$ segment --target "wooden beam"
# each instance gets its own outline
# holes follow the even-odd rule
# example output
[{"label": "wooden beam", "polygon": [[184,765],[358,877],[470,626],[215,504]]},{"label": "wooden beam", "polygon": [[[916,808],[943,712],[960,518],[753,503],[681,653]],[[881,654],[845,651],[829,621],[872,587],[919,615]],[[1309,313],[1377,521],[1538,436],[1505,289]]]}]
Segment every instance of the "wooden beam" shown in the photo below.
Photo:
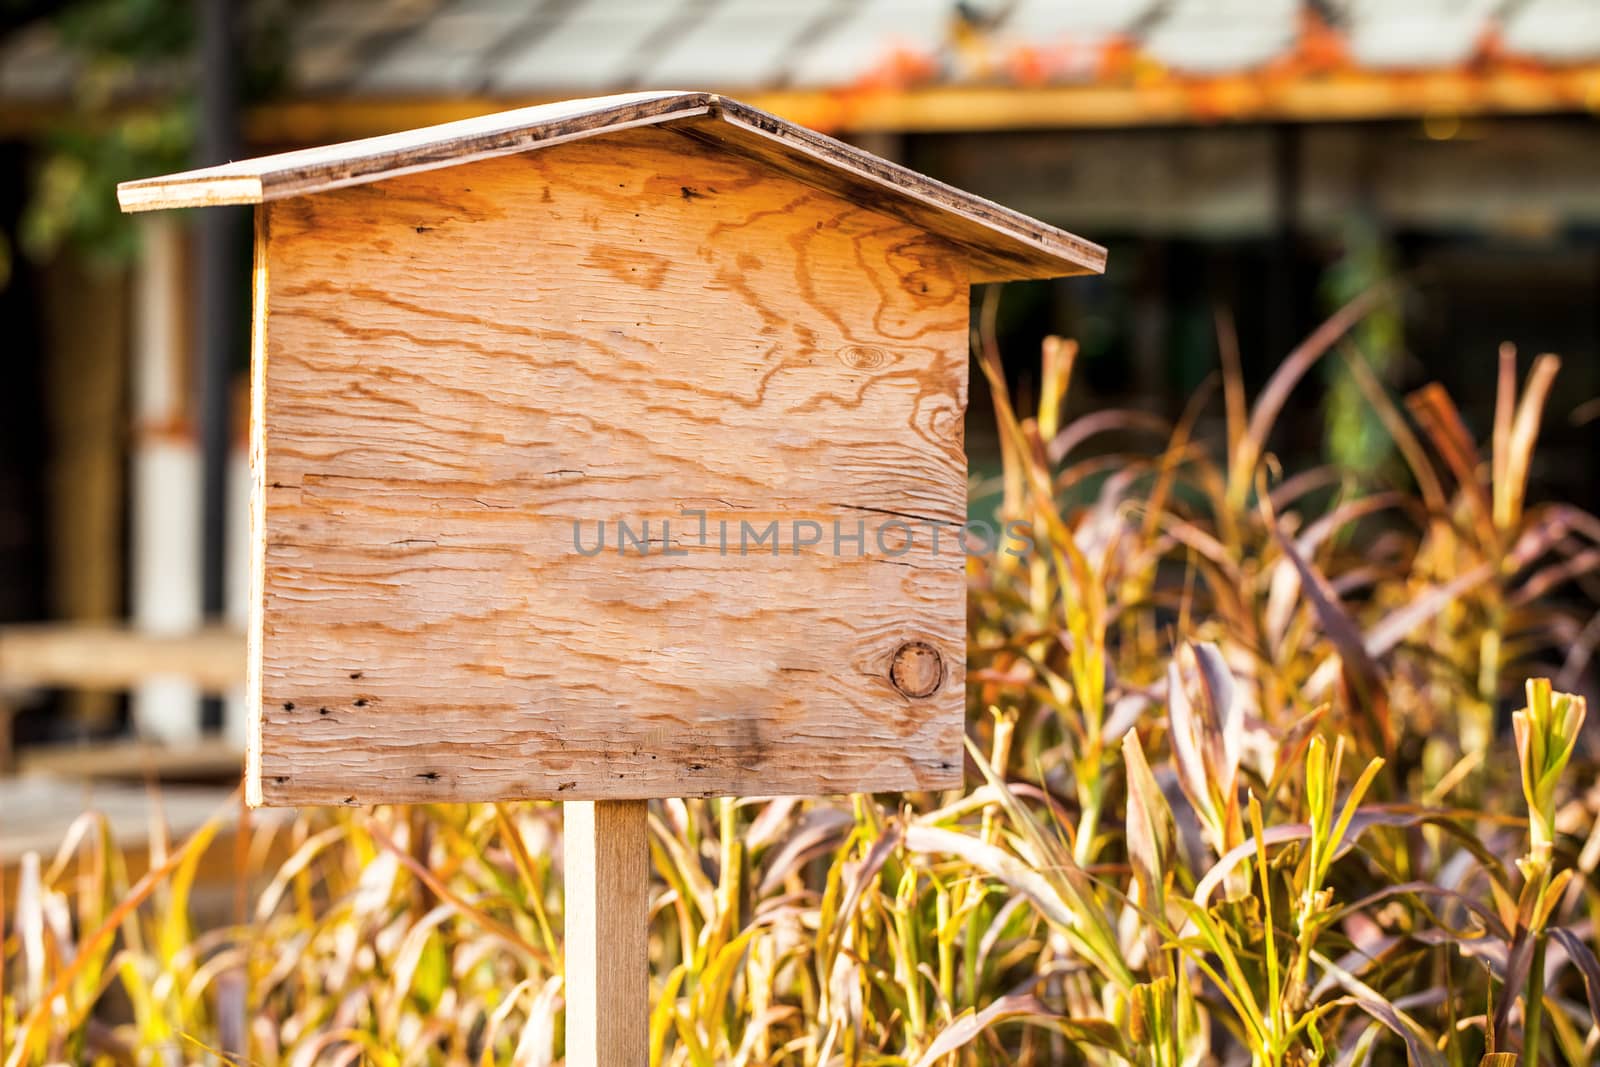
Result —
[{"label": "wooden beam", "polygon": [[648,1021],[648,927],[649,875],[646,802],[639,801],[564,802],[566,1061],[569,1067],[642,1067],[649,1062]]},{"label": "wooden beam", "polygon": [[[800,125],[834,134],[870,132],[975,132],[992,130],[1100,128],[1228,122],[1297,121],[1311,122],[1419,118],[1442,113],[1462,116],[1564,113],[1600,110],[1600,64],[1546,69],[1508,63],[1504,68],[1421,72],[1347,71],[1314,75],[1244,74],[1218,78],[1163,77],[1138,84],[928,86],[911,88],[860,88],[739,92],[741,101]],[[544,101],[540,98],[288,100],[261,105],[247,113],[246,130],[250,144],[266,146],[310,144],[390,132],[421,124],[454,121]]]},{"label": "wooden beam", "polygon": [[55,686],[77,689],[127,689],[152,676],[174,676],[189,679],[206,692],[221,693],[244,680],[245,642],[243,633],[215,627],[176,635],[140,633],[123,627],[41,624],[0,627],[0,688]]},{"label": "wooden beam", "polygon": [[[40,275],[42,349],[51,355],[42,362],[51,446],[49,508],[44,527],[50,535],[50,594],[54,617],[80,624],[105,625],[118,617],[123,588],[123,514],[127,465],[125,411],[128,388],[125,349],[128,319],[127,274],[96,269],[74,256],[57,256]],[[65,712],[85,729],[109,726],[116,706],[107,694],[80,691],[70,694]]]},{"label": "wooden beam", "polygon": [[224,780],[238,777],[242,771],[243,747],[224,738],[208,738],[198,742],[176,745],[127,740],[78,745],[53,745],[23,750],[18,757],[18,769],[23,774],[42,774],[71,779],[138,781],[151,778],[162,780],[171,778]]},{"label": "wooden beam", "polygon": [[[1423,117],[1442,111],[1468,116],[1568,113],[1600,110],[1600,64],[1547,68],[1509,62],[1503,68],[1396,72],[1350,70],[1325,74],[1235,75],[1222,78],[1191,78],[1169,75],[1136,84],[934,86],[797,90],[734,90],[736,98],[796,123],[835,134],[870,132],[977,132],[986,130],[1099,128],[1232,121],[1350,121]],[[245,113],[245,140],[254,147],[301,146],[383,134],[415,127],[472,118],[512,108],[551,102],[561,97],[380,97],[333,99],[292,98],[260,104]],[[58,101],[0,104],[0,137],[36,137],[71,111]],[[1218,113],[1217,104],[1235,101],[1234,113]],[[149,106],[147,102],[129,101],[128,111]]]}]

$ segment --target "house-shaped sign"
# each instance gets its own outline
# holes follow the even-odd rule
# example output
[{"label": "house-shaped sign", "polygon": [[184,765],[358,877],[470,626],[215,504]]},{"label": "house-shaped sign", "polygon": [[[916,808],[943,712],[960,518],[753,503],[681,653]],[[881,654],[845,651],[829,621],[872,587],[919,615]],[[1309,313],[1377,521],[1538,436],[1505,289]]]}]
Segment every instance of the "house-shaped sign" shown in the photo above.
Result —
[{"label": "house-shaped sign", "polygon": [[969,287],[974,283],[1098,272],[1105,254],[1095,245],[724,97],[674,91],[582,100],[122,185],[126,211],[252,202],[257,208],[252,419],[254,609],[250,625],[249,800],[267,804],[609,799],[930,789],[960,784],[963,711],[965,459]]}]

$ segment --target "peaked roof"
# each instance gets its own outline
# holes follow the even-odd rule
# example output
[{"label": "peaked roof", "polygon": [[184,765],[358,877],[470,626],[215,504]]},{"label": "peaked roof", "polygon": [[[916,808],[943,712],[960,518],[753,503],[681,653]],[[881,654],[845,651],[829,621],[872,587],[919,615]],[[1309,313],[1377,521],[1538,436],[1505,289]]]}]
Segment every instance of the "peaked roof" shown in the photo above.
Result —
[{"label": "peaked roof", "polygon": [[645,92],[558,102],[367,139],[239,161],[208,168],[119,184],[117,197],[124,212],[255,203],[320,192],[530,150],[638,126],[661,125],[722,149],[756,159],[795,179],[900,218],[953,242],[969,257],[975,282],[1099,273],[1104,268],[1105,249],[1073,235],[737,101],[704,92]]}]

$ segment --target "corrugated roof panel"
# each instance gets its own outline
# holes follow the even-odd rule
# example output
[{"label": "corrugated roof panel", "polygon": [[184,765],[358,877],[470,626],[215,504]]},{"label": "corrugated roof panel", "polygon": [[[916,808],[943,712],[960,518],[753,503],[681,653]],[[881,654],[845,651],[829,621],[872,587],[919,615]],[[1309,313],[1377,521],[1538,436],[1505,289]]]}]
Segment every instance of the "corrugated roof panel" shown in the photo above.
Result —
[{"label": "corrugated roof panel", "polygon": [[792,82],[805,87],[851,85],[874,73],[899,51],[936,58],[947,40],[955,8],[952,0],[858,0],[849,14],[810,43],[791,68]]},{"label": "corrugated roof panel", "polygon": [[296,92],[312,94],[322,93],[344,84],[351,72],[359,67],[355,55],[359,50],[360,41],[345,39],[336,39],[312,45],[296,48],[287,60],[286,81]]},{"label": "corrugated roof panel", "polygon": [[1060,0],[1020,0],[1000,24],[999,31],[1008,41],[1048,45],[1064,39],[1097,38],[1129,32],[1137,22],[1156,8],[1161,0],[1099,0],[1093,3],[1073,3]]},{"label": "corrugated roof panel", "polygon": [[487,80],[485,57],[492,48],[520,25],[523,18],[513,9],[492,10],[450,10],[435,16],[394,46],[385,51],[357,78],[356,87],[381,92],[423,92],[430,89],[461,93],[476,90]]},{"label": "corrugated roof panel", "polygon": [[1530,0],[1512,10],[1506,17],[1502,32],[1502,43],[1511,52],[1549,62],[1564,63],[1591,59],[1600,54],[1600,4],[1593,0]]},{"label": "corrugated roof panel", "polygon": [[1142,43],[1143,50],[1172,70],[1204,75],[1250,71],[1268,63],[1293,46],[1298,36],[1301,7],[1299,0],[1178,0],[1150,30]]},{"label": "corrugated roof panel", "polygon": [[549,3],[541,4],[539,0],[454,0],[451,10],[457,12],[483,12],[498,11],[518,16],[518,21],[528,17],[539,15],[543,8],[549,7]]},{"label": "corrugated roof panel", "polygon": [[586,92],[599,91],[636,83],[635,55],[647,42],[674,23],[692,24],[685,20],[698,17],[692,5],[660,3],[641,6],[627,0],[585,0],[545,31],[533,37],[528,45],[504,56],[487,76],[490,90],[503,93]]},{"label": "corrugated roof panel", "polygon": [[362,74],[365,65],[371,61],[370,48],[374,43],[402,35],[425,22],[440,5],[439,0],[328,0],[308,6],[292,23],[286,75],[289,83],[300,91],[316,93],[344,87]]},{"label": "corrugated roof panel", "polygon": [[1491,28],[1491,18],[1504,0],[1410,0],[1402,5],[1391,0],[1346,0],[1347,32],[1351,57],[1364,67],[1396,69],[1453,67],[1470,60]]},{"label": "corrugated roof panel", "polygon": [[643,67],[636,80],[640,83],[722,88],[766,87],[780,82],[798,41],[838,4],[834,2],[819,3],[814,0],[737,0],[718,6],[667,44],[662,52]]},{"label": "corrugated roof panel", "polygon": [[1058,0],[1020,0],[993,32],[994,56],[1004,65],[1026,70],[1029,79],[1059,82],[1090,82],[1097,75],[1105,47],[1117,38],[1134,33],[1139,23],[1155,9],[1161,0],[1106,0],[1093,4],[1062,3]]},{"label": "corrugated roof panel", "polygon": [[441,0],[324,0],[306,6],[292,24],[295,43],[310,41],[331,33],[343,35],[354,33],[371,34],[405,29],[432,15],[441,5]]}]

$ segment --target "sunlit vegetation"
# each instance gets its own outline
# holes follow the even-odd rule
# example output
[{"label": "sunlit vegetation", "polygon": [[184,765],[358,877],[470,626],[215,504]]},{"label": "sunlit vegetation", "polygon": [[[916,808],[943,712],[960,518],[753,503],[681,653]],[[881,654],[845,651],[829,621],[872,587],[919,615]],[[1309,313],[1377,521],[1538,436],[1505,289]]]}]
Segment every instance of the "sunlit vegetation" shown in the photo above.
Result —
[{"label": "sunlit vegetation", "polygon": [[[675,801],[653,806],[652,1044],[659,1064],[1399,1064],[1595,1063],[1600,1048],[1596,919],[1600,917],[1600,788],[1580,690],[1596,640],[1600,521],[1576,508],[1529,497],[1529,473],[1559,364],[1500,353],[1498,409],[1480,441],[1442,390],[1392,398],[1357,353],[1337,347],[1372,301],[1361,297],[1286,359],[1252,402],[1231,355],[1173,426],[1110,411],[1068,419],[1074,346],[1048,341],[1037,404],[1013,409],[985,314],[976,328],[977,363],[994,388],[1004,467],[996,487],[1002,517],[1031,524],[1039,552],[970,561],[968,790],[944,795]],[[200,932],[190,925],[191,884],[210,830],[172,849],[153,875],[131,885],[102,824],[88,817],[58,856],[24,867],[18,897],[6,903],[3,1024],[7,1063],[544,1064],[562,1057],[560,812],[555,804],[308,812],[244,840],[241,923]],[[1279,469],[1270,439],[1287,397],[1319,361],[1341,361],[1405,465],[1385,474]],[[1147,451],[1091,451],[1106,431],[1149,436]]]}]

